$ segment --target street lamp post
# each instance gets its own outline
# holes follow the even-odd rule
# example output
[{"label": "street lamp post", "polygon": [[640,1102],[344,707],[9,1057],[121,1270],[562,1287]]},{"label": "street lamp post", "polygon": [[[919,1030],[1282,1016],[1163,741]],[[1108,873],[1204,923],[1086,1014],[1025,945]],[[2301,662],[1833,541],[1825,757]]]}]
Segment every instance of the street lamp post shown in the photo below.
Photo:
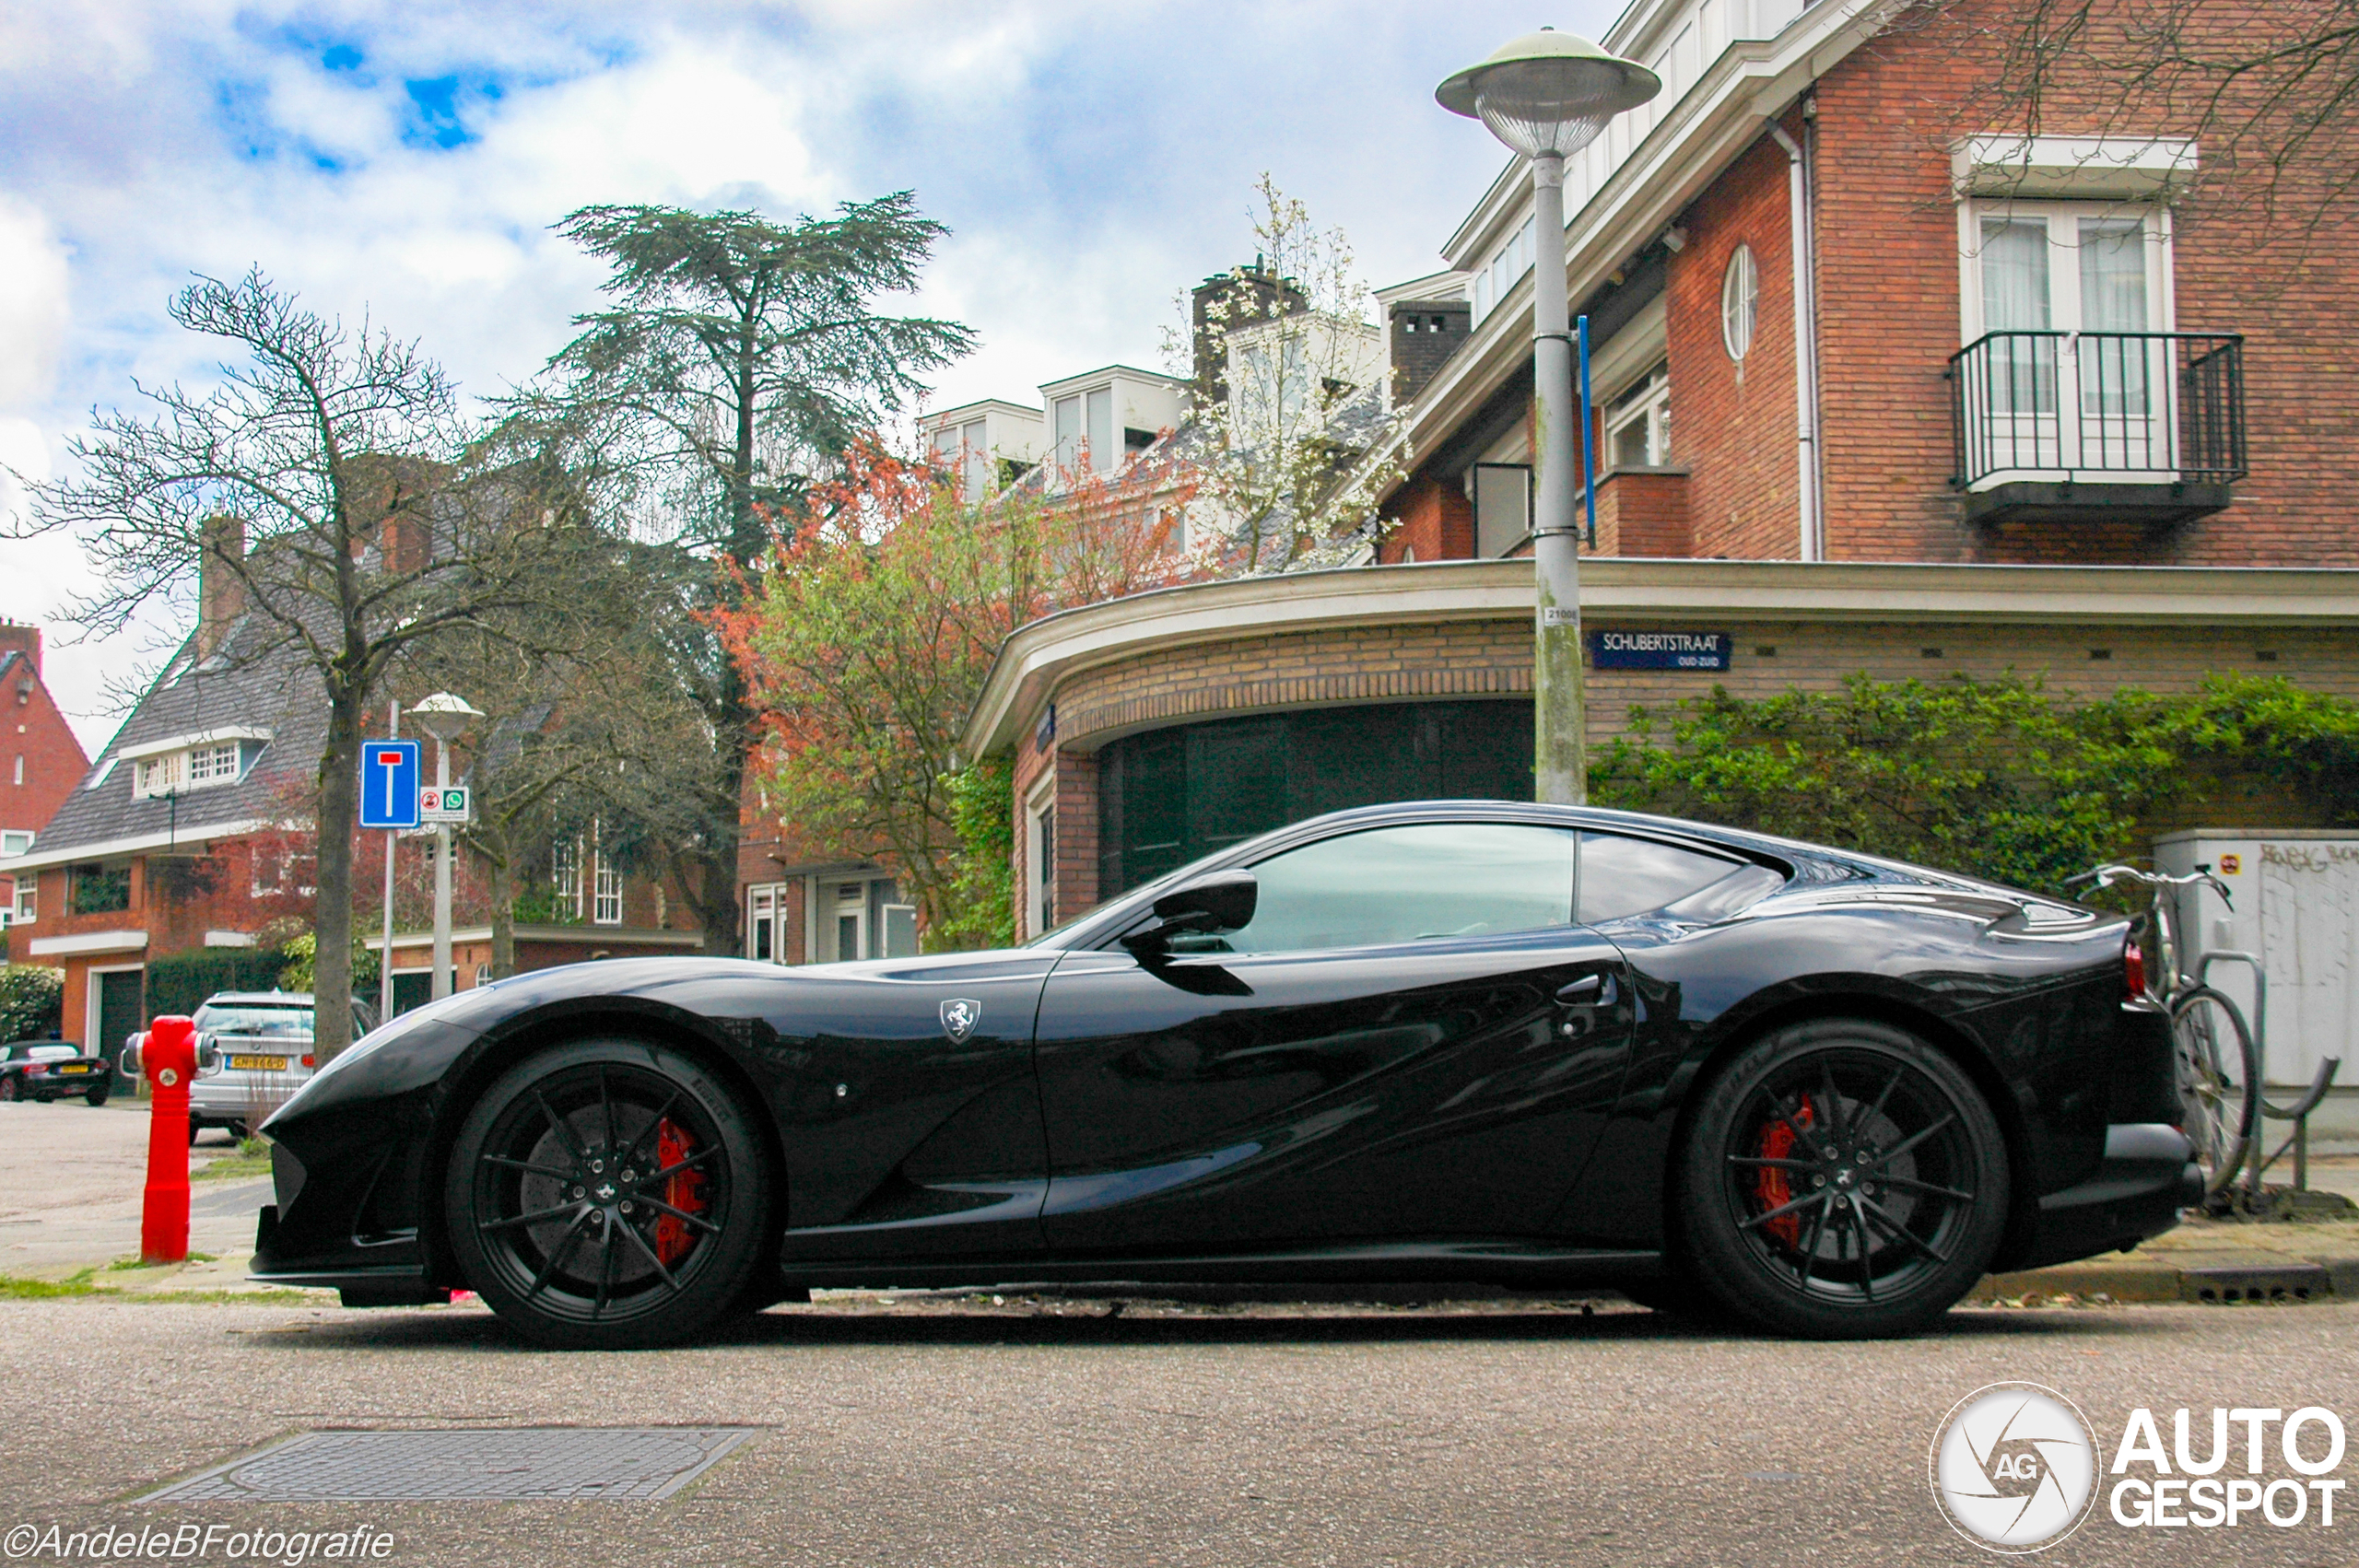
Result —
[{"label": "street lamp post", "polygon": [[1534,192],[1535,510],[1535,795],[1543,802],[1583,804],[1587,794],[1573,432],[1581,415],[1574,392],[1574,348],[1569,333],[1563,182],[1565,159],[1592,140],[1614,115],[1650,100],[1661,89],[1660,78],[1641,64],[1614,57],[1588,40],[1545,29],[1510,41],[1480,64],[1454,74],[1436,90],[1445,110],[1481,120],[1498,140],[1531,162]]},{"label": "street lamp post", "polygon": [[[436,844],[430,994],[435,1000],[450,995],[453,988],[452,955],[452,844],[451,827],[446,822],[435,825]],[[461,697],[440,692],[412,707],[411,716],[436,742],[436,786],[439,790],[450,787],[448,745],[484,715]],[[384,960],[390,965],[390,949]]]}]

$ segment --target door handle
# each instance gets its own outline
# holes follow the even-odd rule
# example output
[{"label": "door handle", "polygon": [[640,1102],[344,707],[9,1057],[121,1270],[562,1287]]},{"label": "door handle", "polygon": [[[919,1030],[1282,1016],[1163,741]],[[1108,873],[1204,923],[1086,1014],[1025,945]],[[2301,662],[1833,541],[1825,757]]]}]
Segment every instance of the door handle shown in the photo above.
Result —
[{"label": "door handle", "polygon": [[1603,974],[1590,974],[1568,983],[1555,991],[1555,1000],[1560,1005],[1584,1007],[1609,1005],[1616,1000],[1618,989],[1612,976]]}]

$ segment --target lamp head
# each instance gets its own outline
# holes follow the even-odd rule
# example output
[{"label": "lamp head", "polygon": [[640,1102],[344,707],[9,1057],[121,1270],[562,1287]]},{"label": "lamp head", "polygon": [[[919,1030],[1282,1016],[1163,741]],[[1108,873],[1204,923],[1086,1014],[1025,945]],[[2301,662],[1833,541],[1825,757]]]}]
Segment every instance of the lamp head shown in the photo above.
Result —
[{"label": "lamp head", "polygon": [[446,692],[426,697],[408,710],[410,717],[436,739],[447,743],[463,733],[485,715],[463,698]]},{"label": "lamp head", "polygon": [[1452,75],[1436,90],[1437,100],[1449,111],[1478,119],[1503,143],[1523,157],[1568,156],[1591,141],[1614,115],[1649,101],[1661,91],[1661,79],[1644,65],[1612,55],[1587,39],[1545,29],[1511,41],[1481,63]]}]

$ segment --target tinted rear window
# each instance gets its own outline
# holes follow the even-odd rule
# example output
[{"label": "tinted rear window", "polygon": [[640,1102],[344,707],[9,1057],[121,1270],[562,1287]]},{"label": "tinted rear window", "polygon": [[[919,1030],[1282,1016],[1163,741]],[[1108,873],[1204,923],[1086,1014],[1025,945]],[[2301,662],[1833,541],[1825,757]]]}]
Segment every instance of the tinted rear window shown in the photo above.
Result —
[{"label": "tinted rear window", "polygon": [[1579,917],[1585,924],[1647,913],[1672,905],[1744,870],[1758,870],[1749,861],[1706,854],[1647,839],[1594,832],[1582,835]]}]

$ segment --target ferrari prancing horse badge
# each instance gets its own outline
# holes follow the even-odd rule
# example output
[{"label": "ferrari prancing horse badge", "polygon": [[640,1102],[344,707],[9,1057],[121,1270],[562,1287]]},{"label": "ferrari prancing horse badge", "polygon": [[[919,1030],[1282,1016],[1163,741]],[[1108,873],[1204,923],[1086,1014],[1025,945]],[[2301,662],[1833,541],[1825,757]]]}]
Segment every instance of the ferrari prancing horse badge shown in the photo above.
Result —
[{"label": "ferrari prancing horse badge", "polygon": [[965,999],[955,999],[943,1001],[940,1005],[940,1020],[945,1035],[954,1044],[962,1043],[971,1035],[980,1021],[981,1009],[980,1001]]}]

